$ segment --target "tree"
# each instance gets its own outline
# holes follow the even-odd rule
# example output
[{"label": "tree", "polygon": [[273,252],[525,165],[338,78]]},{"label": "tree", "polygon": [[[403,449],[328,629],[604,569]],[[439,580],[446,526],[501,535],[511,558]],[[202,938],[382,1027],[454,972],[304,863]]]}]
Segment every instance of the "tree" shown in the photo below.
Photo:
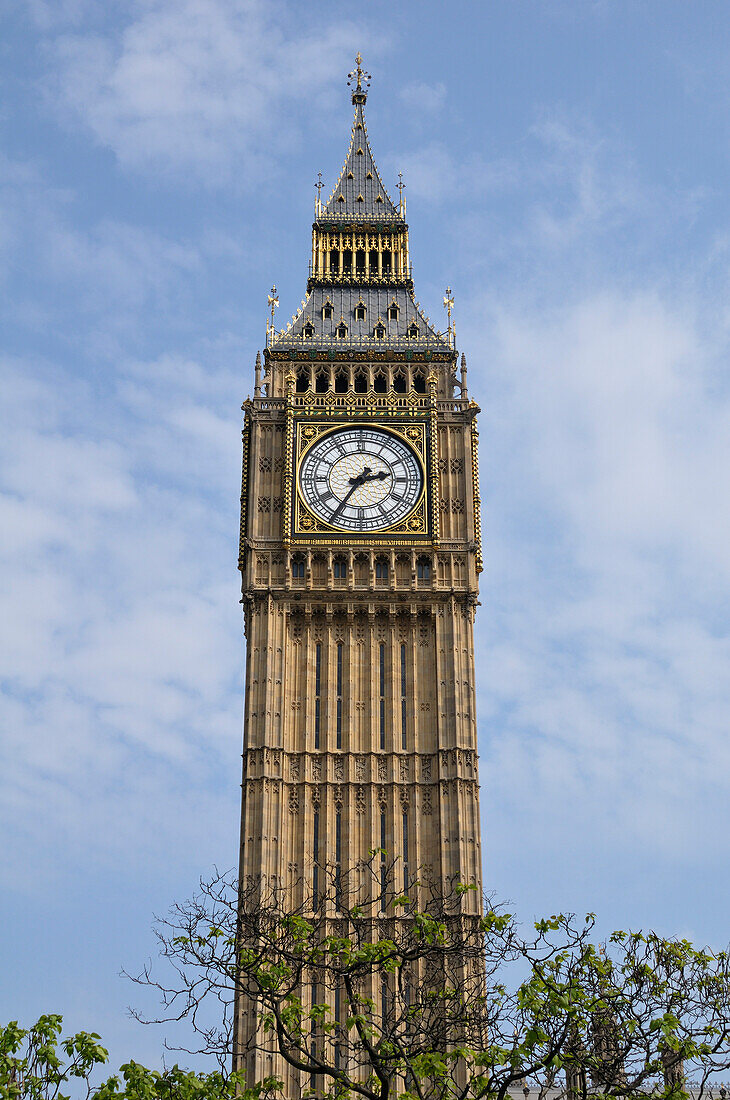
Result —
[{"label": "tree", "polygon": [[[594,919],[559,915],[538,922],[526,937],[513,917],[486,899],[482,917],[467,916],[466,887],[415,883],[407,895],[394,889],[394,869],[379,851],[344,876],[320,867],[321,889],[315,899],[302,883],[288,893],[258,880],[239,890],[233,875],[214,875],[189,902],[177,905],[155,926],[162,957],[172,966],[172,980],[160,980],[148,966],[135,980],[160,991],[164,1010],[155,1022],[188,1019],[197,1035],[197,1050],[256,1067],[268,1053],[314,1097],[360,1097],[383,1100],[395,1093],[425,1100],[488,1098],[504,1100],[509,1090],[528,1083],[542,1099],[548,1089],[561,1088],[574,1100],[596,1092],[606,1096],[654,1095],[675,1100],[685,1094],[687,1070],[695,1075],[700,1096],[711,1078],[730,1068],[730,968],[727,953],[698,950],[685,940],[669,940],[652,933],[616,931],[602,948],[593,944]],[[205,1012],[213,1000],[215,1023]],[[241,1027],[241,1016],[258,1026]]]},{"label": "tree", "polygon": [[107,1062],[108,1054],[98,1034],[84,1031],[60,1040],[63,1019],[59,1014],[42,1015],[31,1028],[23,1029],[15,1020],[0,1028],[0,1099],[5,1100],[68,1100],[67,1087],[71,1087],[75,1096],[83,1096],[90,1100],[271,1100],[278,1091],[278,1082],[271,1078],[247,1089],[242,1074],[196,1073],[174,1066],[161,1072],[130,1062],[121,1067],[119,1076],[112,1076],[97,1085],[92,1081],[96,1069]]}]

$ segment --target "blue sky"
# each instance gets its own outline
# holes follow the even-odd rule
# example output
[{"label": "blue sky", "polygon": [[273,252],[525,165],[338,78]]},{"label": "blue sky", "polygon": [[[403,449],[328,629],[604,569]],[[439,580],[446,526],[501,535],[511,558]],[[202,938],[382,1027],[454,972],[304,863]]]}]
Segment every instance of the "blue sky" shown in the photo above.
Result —
[{"label": "blue sky", "polygon": [[602,928],[645,925],[718,945],[726,944],[730,675],[730,395],[728,379],[730,9],[725,3],[615,0],[284,4],[242,0],[29,0],[4,4],[0,128],[1,428],[0,861],[0,1019],[63,1011],[70,1026],[99,1029],[119,1060],[159,1061],[161,1037],[125,1017],[133,992],[118,975],[152,953],[151,915],[190,893],[200,873],[236,863],[240,769],[243,648],[236,557],[241,402],[252,389],[253,360],[264,338],[267,290],[276,281],[284,322],[304,295],[316,172],[332,186],[349,142],[351,111],[345,78],[358,48],[374,77],[366,115],[376,159],[390,188],[404,172],[417,296],[435,318],[447,283],[455,292],[457,335],[480,406],[485,555],[477,643],[485,882],[526,918],[560,909],[597,911]]}]

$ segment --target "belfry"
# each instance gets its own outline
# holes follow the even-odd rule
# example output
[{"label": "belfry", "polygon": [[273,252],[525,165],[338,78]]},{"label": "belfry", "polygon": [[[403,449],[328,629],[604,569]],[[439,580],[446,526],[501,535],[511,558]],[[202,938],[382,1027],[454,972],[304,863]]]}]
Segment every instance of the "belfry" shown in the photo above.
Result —
[{"label": "belfry", "polygon": [[[288,893],[293,905],[318,907],[326,868],[346,869],[379,849],[395,860],[404,891],[415,878],[476,886],[464,898],[465,913],[478,914],[482,900],[473,627],[481,565],[476,406],[468,397],[465,356],[459,361],[451,320],[452,296],[447,290],[448,331],[438,333],[414,297],[403,185],[397,202],[387,192],[371,152],[364,115],[369,79],[359,56],[350,80],[354,113],[351,141],[340,176],[327,202],[316,201],[306,301],[285,330],[274,329],[275,287],[263,359],[257,355],[254,395],[244,406],[240,563],[247,646],[246,655],[240,880],[245,887],[260,881]],[[272,1055],[255,1050],[240,1059],[250,1083],[276,1071],[288,1081],[284,1095],[299,1095],[300,1087]],[[251,1007],[240,1004],[237,1015],[239,1050],[257,1023]]]}]

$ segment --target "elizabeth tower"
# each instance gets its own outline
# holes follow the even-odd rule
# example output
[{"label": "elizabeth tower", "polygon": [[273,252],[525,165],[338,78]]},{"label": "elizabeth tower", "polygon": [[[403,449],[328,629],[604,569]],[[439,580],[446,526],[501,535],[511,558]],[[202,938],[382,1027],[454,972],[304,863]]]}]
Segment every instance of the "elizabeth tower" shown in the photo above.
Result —
[{"label": "elizabeth tower", "polygon": [[[345,164],[328,202],[316,201],[306,301],[283,332],[269,327],[263,365],[257,355],[254,397],[245,403],[240,560],[247,646],[246,660],[240,880],[244,889],[258,882],[286,891],[294,905],[316,905],[325,868],[347,869],[380,848],[396,861],[405,886],[415,878],[476,886],[464,896],[465,912],[478,913],[482,896],[475,709],[473,625],[481,567],[476,406],[467,396],[465,356],[459,369],[451,323],[446,334],[437,332],[414,298],[405,201],[393,202],[383,185],[370,148],[364,118],[368,79],[359,58],[351,79],[354,122]],[[249,1082],[284,1069],[260,1052],[242,1058]],[[240,1005],[237,1016],[239,1050],[255,1025],[251,1006]]]}]

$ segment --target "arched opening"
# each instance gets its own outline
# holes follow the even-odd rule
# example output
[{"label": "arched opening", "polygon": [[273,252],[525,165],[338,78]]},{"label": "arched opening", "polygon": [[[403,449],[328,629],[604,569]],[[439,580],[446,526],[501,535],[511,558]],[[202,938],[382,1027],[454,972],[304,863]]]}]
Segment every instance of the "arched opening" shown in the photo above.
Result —
[{"label": "arched opening", "polygon": [[426,380],[425,375],[421,370],[414,372],[413,379],[413,388],[416,393],[422,394],[426,394]]},{"label": "arched opening", "polygon": [[305,393],[309,387],[309,369],[306,367],[302,367],[297,371],[295,389],[297,393]]},{"label": "arched opening", "polygon": [[352,271],[352,264],[353,254],[351,249],[345,249],[343,252],[343,274],[350,274]]},{"label": "arched opening", "polygon": [[305,576],[305,559],[303,554],[294,554],[291,559],[291,575],[293,580],[303,580]]},{"label": "arched opening", "polygon": [[348,388],[348,380],[347,371],[340,369],[335,376],[335,383],[334,388],[336,393],[343,394],[347,392]]},{"label": "arched opening", "polygon": [[383,251],[382,256],[382,270],[384,275],[391,273],[392,259],[392,252],[388,249]]},{"label": "arched opening", "polygon": [[375,573],[376,581],[385,582],[388,580],[389,570],[389,565],[388,558],[384,556],[378,556],[375,561]]},{"label": "arched opening", "polygon": [[323,394],[327,392],[329,388],[329,383],[328,372],[321,370],[316,373],[315,388],[315,392],[319,394]]},{"label": "arched opening", "polygon": [[403,371],[396,371],[393,377],[393,390],[397,393],[406,393],[406,378]]},{"label": "arched opening", "polygon": [[358,250],[356,253],[355,264],[356,262],[356,271],[358,275],[364,274],[365,270],[365,250]]},{"label": "arched opening", "polygon": [[368,382],[366,373],[363,371],[357,371],[354,377],[354,389],[355,393],[363,394],[367,392],[368,388]]},{"label": "arched opening", "polygon": [[385,373],[379,370],[374,377],[374,391],[377,393],[385,393],[387,388],[387,379]]}]

